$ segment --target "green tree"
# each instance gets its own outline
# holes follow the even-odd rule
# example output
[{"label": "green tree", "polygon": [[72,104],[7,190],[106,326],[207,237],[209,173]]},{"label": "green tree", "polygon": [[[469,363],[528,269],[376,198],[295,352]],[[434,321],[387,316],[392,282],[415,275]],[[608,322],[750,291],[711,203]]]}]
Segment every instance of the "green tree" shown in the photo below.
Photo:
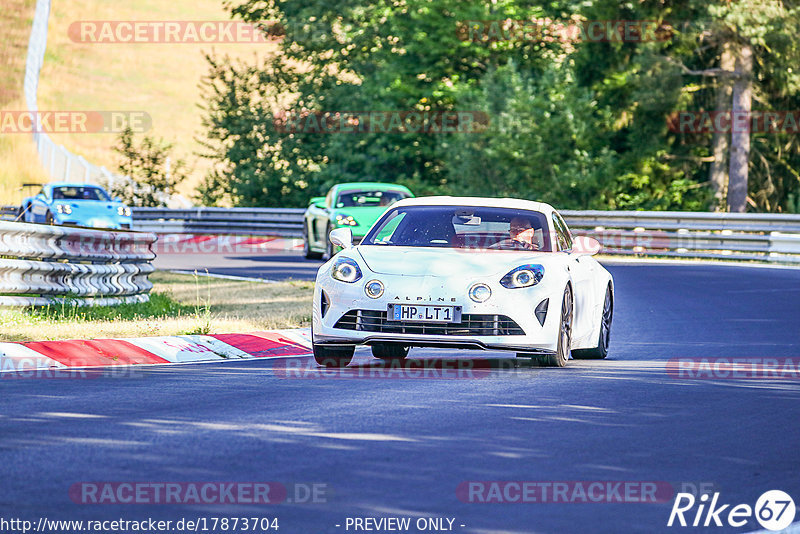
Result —
[{"label": "green tree", "polygon": [[113,195],[120,198],[128,205],[140,207],[156,207],[165,206],[170,196],[176,192],[176,186],[185,179],[188,173],[186,163],[180,159],[172,161],[170,156],[173,145],[146,135],[137,145],[132,129],[128,127],[120,133],[117,144],[112,148],[120,157],[118,171],[124,176],[128,177],[130,181],[116,181],[109,185]]}]

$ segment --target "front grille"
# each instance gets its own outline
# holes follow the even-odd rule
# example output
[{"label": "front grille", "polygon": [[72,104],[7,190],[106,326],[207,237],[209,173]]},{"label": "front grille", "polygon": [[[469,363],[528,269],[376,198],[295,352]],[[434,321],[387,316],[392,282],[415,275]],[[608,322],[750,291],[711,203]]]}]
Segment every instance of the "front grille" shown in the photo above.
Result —
[{"label": "front grille", "polygon": [[333,328],[362,331],[386,333],[411,334],[455,336],[503,336],[526,335],[516,322],[504,315],[475,314],[463,314],[461,323],[436,323],[387,321],[387,311],[365,310],[352,310],[343,315]]}]

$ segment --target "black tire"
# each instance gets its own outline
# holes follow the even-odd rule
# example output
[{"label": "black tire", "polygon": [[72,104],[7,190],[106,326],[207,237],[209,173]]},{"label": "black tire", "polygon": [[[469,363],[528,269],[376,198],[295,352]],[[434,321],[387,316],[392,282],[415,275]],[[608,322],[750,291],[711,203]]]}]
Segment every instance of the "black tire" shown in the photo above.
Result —
[{"label": "black tire", "polygon": [[54,225],[55,223],[54,217],[53,217],[52,213],[48,210],[45,216],[45,223],[49,225]]},{"label": "black tire", "polygon": [[321,366],[330,368],[337,367],[346,367],[352,361],[354,354],[355,346],[336,346],[336,347],[313,344],[313,354],[316,362]]},{"label": "black tire", "polygon": [[377,344],[371,346],[372,353],[374,357],[384,360],[402,360],[406,358],[409,352],[409,347],[395,344]]},{"label": "black tire", "polygon": [[610,341],[611,327],[613,316],[613,297],[610,285],[607,289],[601,319],[600,333],[597,346],[589,349],[577,349],[572,351],[573,358],[578,359],[603,359],[607,357]]},{"label": "black tire", "polygon": [[317,252],[311,251],[310,239],[308,227],[308,223],[304,221],[303,230],[303,239],[304,247],[303,251],[306,259],[311,259],[318,260],[322,258],[324,254]]},{"label": "black tire", "polygon": [[546,366],[557,367],[564,367],[570,356],[570,348],[572,332],[573,312],[573,304],[571,286],[566,287],[562,301],[558,341],[556,353],[551,355],[547,355],[542,361]]}]

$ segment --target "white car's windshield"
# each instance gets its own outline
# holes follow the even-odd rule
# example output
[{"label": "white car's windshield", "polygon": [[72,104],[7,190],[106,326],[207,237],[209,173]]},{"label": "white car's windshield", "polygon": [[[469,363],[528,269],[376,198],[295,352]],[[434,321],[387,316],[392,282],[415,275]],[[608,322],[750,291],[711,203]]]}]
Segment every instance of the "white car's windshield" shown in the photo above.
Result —
[{"label": "white car's windshield", "polygon": [[460,206],[406,206],[393,209],[383,216],[379,222],[368,234],[361,243],[368,245],[433,247],[535,251],[552,251],[546,216],[540,212],[516,209]]}]

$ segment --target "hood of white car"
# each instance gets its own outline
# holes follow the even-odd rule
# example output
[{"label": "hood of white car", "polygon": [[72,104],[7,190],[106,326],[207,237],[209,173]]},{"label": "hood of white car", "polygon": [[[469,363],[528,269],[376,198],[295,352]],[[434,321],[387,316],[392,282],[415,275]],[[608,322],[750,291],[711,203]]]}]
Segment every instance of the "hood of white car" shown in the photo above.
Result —
[{"label": "hood of white car", "polygon": [[465,276],[477,276],[497,274],[502,275],[514,268],[527,263],[541,263],[550,253],[532,252],[461,249],[371,245],[357,247],[358,252],[370,270],[376,274],[419,276],[450,276],[454,274],[461,274]]}]

